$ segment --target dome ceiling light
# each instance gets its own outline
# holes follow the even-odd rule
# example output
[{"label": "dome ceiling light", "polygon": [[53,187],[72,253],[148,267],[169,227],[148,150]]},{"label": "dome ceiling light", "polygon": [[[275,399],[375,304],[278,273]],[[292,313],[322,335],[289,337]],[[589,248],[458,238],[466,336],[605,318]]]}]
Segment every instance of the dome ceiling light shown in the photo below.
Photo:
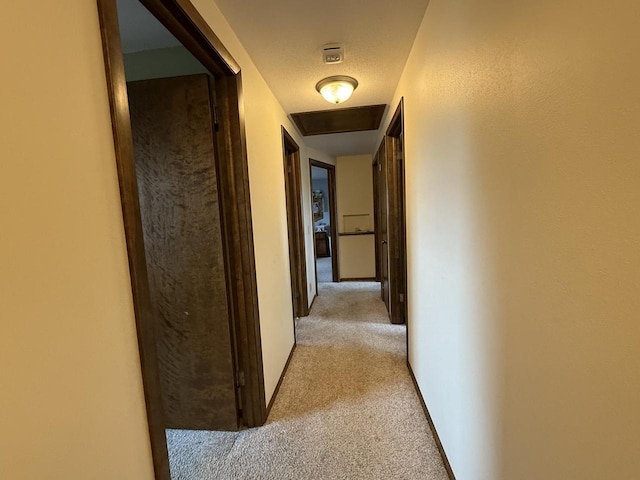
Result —
[{"label": "dome ceiling light", "polygon": [[339,104],[349,99],[358,85],[357,79],[347,76],[332,76],[323,79],[317,83],[316,90],[321,94],[324,99],[333,104]]}]

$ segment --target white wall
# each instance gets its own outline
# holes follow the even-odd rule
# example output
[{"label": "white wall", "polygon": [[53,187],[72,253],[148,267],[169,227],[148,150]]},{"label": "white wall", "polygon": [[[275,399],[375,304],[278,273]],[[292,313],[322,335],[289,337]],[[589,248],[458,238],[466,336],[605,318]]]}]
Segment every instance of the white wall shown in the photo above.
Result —
[{"label": "white wall", "polygon": [[558,480],[635,479],[640,471],[640,282],[640,127],[640,66],[638,60],[640,6],[634,1],[611,2],[552,0],[524,3],[505,0],[431,0],[392,104],[392,114],[401,96],[405,97],[409,331],[410,361],[458,480]]},{"label": "white wall", "polygon": [[0,477],[13,480],[52,479],[153,479],[153,473],[133,310],[96,2],[92,0],[70,0],[63,2],[7,2],[0,20],[0,42],[3,46],[0,127],[0,403]]}]

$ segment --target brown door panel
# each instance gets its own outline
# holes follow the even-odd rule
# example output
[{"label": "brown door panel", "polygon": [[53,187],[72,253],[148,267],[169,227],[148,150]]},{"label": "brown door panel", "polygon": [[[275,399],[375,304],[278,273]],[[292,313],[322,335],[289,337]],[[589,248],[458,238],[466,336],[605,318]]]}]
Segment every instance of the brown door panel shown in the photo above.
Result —
[{"label": "brown door panel", "polygon": [[132,82],[128,86],[135,159],[149,283],[156,333],[159,371],[166,428],[225,430],[238,430],[238,413],[235,382],[235,371],[227,294],[215,159],[210,84],[210,77],[206,75],[187,76]]}]

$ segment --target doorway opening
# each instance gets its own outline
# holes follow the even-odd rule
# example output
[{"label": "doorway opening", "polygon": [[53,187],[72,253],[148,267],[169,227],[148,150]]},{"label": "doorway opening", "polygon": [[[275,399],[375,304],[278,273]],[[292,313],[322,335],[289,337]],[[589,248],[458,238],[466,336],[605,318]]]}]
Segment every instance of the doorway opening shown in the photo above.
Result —
[{"label": "doorway opening", "polygon": [[309,313],[307,282],[306,255],[303,218],[302,217],[302,189],[300,167],[300,148],[284,127],[282,127],[283,157],[288,234],[289,240],[289,253],[292,299],[294,322],[295,328],[295,318],[306,317]]},{"label": "doorway opening", "polygon": [[166,430],[172,428],[195,430],[230,430],[261,425],[267,420],[265,399],[244,127],[240,103],[241,81],[239,67],[188,0],[98,0],[98,6],[113,130],[142,373],[155,476],[164,480],[170,479]]},{"label": "doorway opening", "polygon": [[405,99],[401,99],[372,163],[374,184],[375,225],[376,235],[375,247],[376,267],[376,275],[381,285],[381,297],[385,304],[392,323],[397,324],[407,323],[407,301],[406,296],[407,288],[405,190],[404,125],[403,107]]},{"label": "doorway opening", "polygon": [[339,282],[339,274],[336,199],[336,181],[335,166],[330,164],[310,159],[310,168],[313,222],[314,228],[314,238],[316,273],[316,286],[318,283]]},{"label": "doorway opening", "polygon": [[373,166],[374,196],[375,249],[376,269],[377,282],[380,281],[381,297],[388,312],[390,312],[389,293],[389,261],[388,228],[388,200],[387,177],[386,143],[384,137],[374,157]]},{"label": "doorway opening", "polygon": [[[404,99],[401,99],[386,132],[384,147],[384,154],[378,156],[386,162],[382,177],[386,177],[385,186],[381,187],[382,196],[387,198],[386,223],[386,232],[383,224],[381,244],[382,250],[381,258],[384,265],[385,255],[388,266],[388,304],[390,316],[392,323],[407,323],[407,301],[406,297],[407,287],[406,241],[405,188],[404,128]],[[385,294],[383,281],[383,299]]]}]

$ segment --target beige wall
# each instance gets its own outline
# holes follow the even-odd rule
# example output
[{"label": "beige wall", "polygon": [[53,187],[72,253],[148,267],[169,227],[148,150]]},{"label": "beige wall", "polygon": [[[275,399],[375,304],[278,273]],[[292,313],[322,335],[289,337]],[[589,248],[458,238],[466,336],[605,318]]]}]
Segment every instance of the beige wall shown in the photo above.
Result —
[{"label": "beige wall", "polygon": [[[11,45],[2,60],[8,74],[0,91],[3,171],[0,180],[2,196],[0,248],[2,271],[0,278],[1,327],[0,352],[2,394],[0,398],[0,472],[12,479],[54,478],[133,479],[153,478],[113,148],[96,5],[95,1],[71,0],[62,6],[39,2],[35,5],[15,3],[5,8],[0,36],[3,45]],[[285,125],[301,147],[301,159],[309,158],[306,147],[212,1],[194,2],[242,67],[250,177],[256,249],[256,263],[267,397],[269,401],[293,343],[280,125]],[[310,197],[304,197],[309,262],[313,262]],[[309,191],[308,163],[303,161],[303,182]],[[310,269],[309,291],[315,294],[315,280]]]},{"label": "beige wall", "polygon": [[0,226],[0,432],[0,477],[13,480],[52,479],[153,479],[153,475],[121,212],[96,4],[93,0],[70,0],[63,2],[11,2],[4,4],[0,25],[3,78],[0,93]]},{"label": "beige wall", "polygon": [[375,239],[374,235],[355,235],[351,236],[339,236],[339,270],[341,279],[371,279],[375,278]]},{"label": "beige wall", "polygon": [[[344,232],[351,227],[345,224],[344,215],[369,215],[365,227],[363,223],[363,229],[373,231],[374,227],[373,206],[373,194],[372,155],[337,156],[336,166],[336,188],[338,219],[338,232]],[[365,236],[339,236],[339,265],[341,278],[375,278],[375,271],[374,234]]]},{"label": "beige wall", "polygon": [[391,113],[402,95],[405,99],[410,361],[458,480],[559,480],[634,479],[640,471],[640,217],[640,128],[640,68],[638,58],[640,7],[632,1],[611,2],[552,0],[525,3],[506,0],[431,0],[392,105]]}]

